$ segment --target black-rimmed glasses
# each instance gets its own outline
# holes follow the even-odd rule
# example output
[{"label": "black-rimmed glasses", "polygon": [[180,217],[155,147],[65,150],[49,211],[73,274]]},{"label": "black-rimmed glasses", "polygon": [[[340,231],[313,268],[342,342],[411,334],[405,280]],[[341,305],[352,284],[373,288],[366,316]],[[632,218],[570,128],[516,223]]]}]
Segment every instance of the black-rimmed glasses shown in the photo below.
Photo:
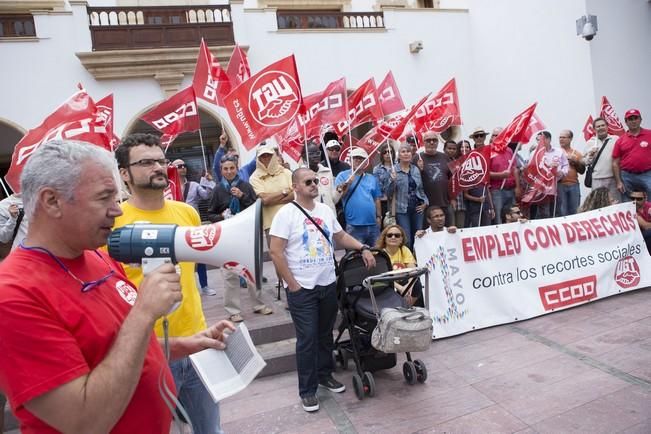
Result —
[{"label": "black-rimmed glasses", "polygon": [[128,164],[129,168],[131,166],[137,166],[145,168],[149,168],[152,167],[157,164],[161,166],[166,166],[169,164],[169,160],[164,158],[162,159],[142,159]]}]

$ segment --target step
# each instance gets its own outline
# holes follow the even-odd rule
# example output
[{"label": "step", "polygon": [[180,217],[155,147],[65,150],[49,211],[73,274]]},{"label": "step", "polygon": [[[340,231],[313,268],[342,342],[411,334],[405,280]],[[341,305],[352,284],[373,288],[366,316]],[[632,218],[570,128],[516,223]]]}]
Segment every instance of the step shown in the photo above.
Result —
[{"label": "step", "polygon": [[[290,318],[275,318],[272,320],[263,324],[257,324],[249,327],[249,333],[255,345],[262,345],[285,340],[295,338],[295,328]],[[277,305],[275,308],[278,309]]]},{"label": "step", "polygon": [[296,360],[295,353],[296,337],[280,341],[272,342],[260,345],[256,345],[256,348],[267,364],[258,376],[258,378],[268,376],[294,371],[296,370]]}]

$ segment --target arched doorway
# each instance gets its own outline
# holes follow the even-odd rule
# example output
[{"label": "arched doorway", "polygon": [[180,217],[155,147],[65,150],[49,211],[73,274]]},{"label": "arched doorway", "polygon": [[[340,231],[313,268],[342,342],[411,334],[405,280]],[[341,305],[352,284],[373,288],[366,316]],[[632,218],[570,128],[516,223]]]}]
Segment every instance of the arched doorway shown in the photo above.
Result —
[{"label": "arched doorway", "polygon": [[[0,118],[0,176],[4,177],[10,166],[12,154],[15,146],[25,134],[27,130],[25,130],[13,122]],[[3,188],[0,193],[0,198],[5,198],[5,193]]]}]

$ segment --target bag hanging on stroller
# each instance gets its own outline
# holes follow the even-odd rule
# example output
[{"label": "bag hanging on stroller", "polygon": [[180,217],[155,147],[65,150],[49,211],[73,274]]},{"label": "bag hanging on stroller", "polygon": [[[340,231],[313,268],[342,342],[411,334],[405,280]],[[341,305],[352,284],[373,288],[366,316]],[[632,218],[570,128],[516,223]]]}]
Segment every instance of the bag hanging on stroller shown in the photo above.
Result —
[{"label": "bag hanging on stroller", "polygon": [[385,353],[414,352],[426,351],[432,342],[433,324],[428,310],[423,308],[417,307],[405,308],[399,307],[397,308],[383,308],[378,323],[372,333],[371,343],[374,348]]}]

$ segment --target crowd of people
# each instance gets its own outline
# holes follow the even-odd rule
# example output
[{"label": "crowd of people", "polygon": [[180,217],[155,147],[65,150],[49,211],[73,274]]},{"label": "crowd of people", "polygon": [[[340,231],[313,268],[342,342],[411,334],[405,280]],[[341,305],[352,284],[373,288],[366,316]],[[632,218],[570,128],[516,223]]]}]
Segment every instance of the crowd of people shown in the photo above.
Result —
[{"label": "crowd of people", "polygon": [[[224,349],[225,334],[244,319],[240,298],[241,288],[247,288],[254,314],[273,314],[256,288],[232,271],[221,270],[225,288],[224,303],[229,318],[208,327],[203,313],[201,297],[216,294],[209,284],[205,265],[181,262],[179,271],[168,263],[144,277],[141,269],[115,262],[101,249],[112,229],[136,222],[199,226],[199,201],[209,201],[206,219],[215,223],[235,216],[261,199],[264,232],[279,282],[285,288],[288,306],[295,326],[299,398],[306,412],[318,411],[317,387],[343,393],[346,387],[333,377],[332,334],[337,309],[334,247],[358,250],[369,269],[376,263],[370,246],[386,251],[394,268],[414,267],[417,261],[413,253],[414,239],[436,231],[454,233],[460,228],[570,215],[627,200],[635,201],[639,225],[648,245],[651,234],[651,130],[642,128],[640,111],[630,110],[624,115],[628,131],[619,137],[610,136],[604,118],[594,120],[595,135],[582,153],[573,147],[573,132],[561,130],[556,147],[549,131],[540,132],[531,148],[509,147],[490,156],[490,183],[451,194],[452,162],[492,142],[502,129],[474,128],[468,141],[445,141],[433,131],[422,134],[422,153],[416,136],[407,137],[404,143],[382,145],[375,166],[363,148],[350,149],[348,163],[340,159],[343,144],[334,133],[326,133],[321,143],[306,143],[299,168],[291,172],[277,146],[263,143],[256,148],[255,158],[243,165],[227,136],[222,134],[212,167],[198,182],[191,180],[184,159],[172,161],[180,176],[183,201],[165,200],[168,162],[156,136],[135,133],[124,139],[114,154],[76,142],[60,141],[41,145],[26,164],[21,177],[21,192],[0,201],[0,241],[13,249],[1,265],[0,346],[12,358],[0,357],[0,383],[26,433],[55,429],[61,431],[165,432],[173,414],[159,395],[163,386],[174,390],[198,433],[221,433],[219,410],[190,364],[188,355],[206,348]],[[556,190],[532,204],[521,201],[526,187],[523,176],[535,150],[544,148],[543,164],[556,176]],[[403,294],[406,305],[424,306],[422,287],[414,284]],[[580,174],[589,173],[592,189],[581,205]],[[159,340],[169,335],[169,353],[164,355]],[[127,191],[126,200],[117,203],[123,186]]]}]

